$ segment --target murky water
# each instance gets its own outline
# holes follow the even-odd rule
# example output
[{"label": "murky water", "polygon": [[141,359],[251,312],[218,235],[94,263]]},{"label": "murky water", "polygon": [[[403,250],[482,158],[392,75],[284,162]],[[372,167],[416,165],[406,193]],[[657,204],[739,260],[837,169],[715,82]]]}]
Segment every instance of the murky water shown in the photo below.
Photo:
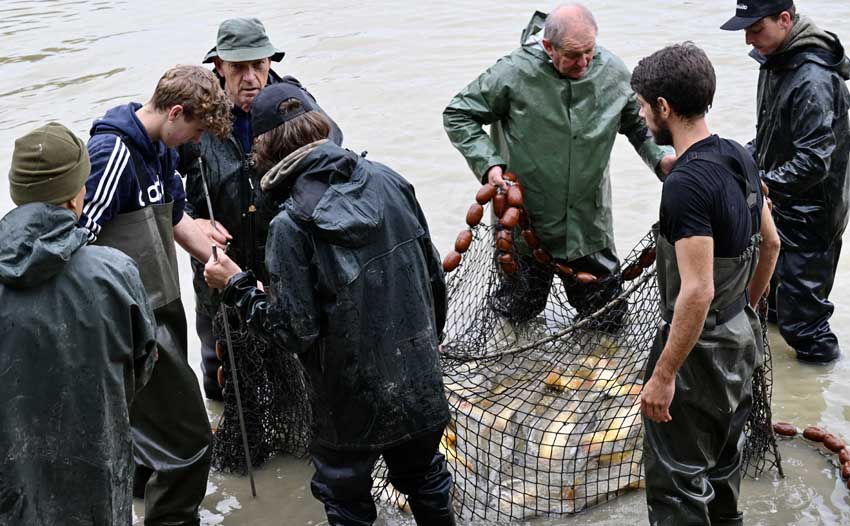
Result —
[{"label": "murky water", "polygon": [[[258,16],[265,22],[274,43],[288,53],[276,71],[298,77],[345,130],[347,146],[393,166],[415,184],[439,248],[446,251],[454,239],[477,185],[441,129],[441,111],[450,98],[469,81],[518,44],[520,32],[534,10],[552,7],[538,2],[437,1],[422,3],[399,0],[369,1],[219,1],[197,2],[106,0],[1,0],[0,11],[0,214],[11,208],[6,179],[14,138],[49,120],[61,121],[85,138],[91,121],[110,107],[130,100],[145,101],[163,71],[176,63],[197,63],[214,43],[218,22],[231,16]],[[747,56],[742,34],[717,30],[735,8],[732,0],[701,2],[677,0],[587,0],[600,24],[599,43],[622,57],[630,65],[665,44],[691,39],[708,51],[720,78],[715,106],[708,121],[714,132],[745,142],[754,135],[754,104],[757,67]],[[788,478],[745,481],[741,499],[749,524],[850,524],[850,493],[826,459],[800,440],[781,444]],[[273,525],[323,524],[323,511],[309,494],[310,467],[303,460],[277,459],[258,472],[258,499],[250,498],[247,481],[213,474],[204,508],[204,524]],[[801,425],[818,424],[849,440],[850,359],[844,358],[829,367],[801,366],[782,342],[774,336],[774,415]],[[656,219],[660,186],[641,163],[624,138],[614,148],[612,167],[617,241],[622,252],[635,243]],[[538,521],[533,524],[646,524],[643,493],[635,492],[574,519]],[[800,0],[799,9],[850,43],[850,2],[833,0]],[[832,297],[837,305],[833,326],[843,342],[850,336],[850,261],[844,253]],[[187,255],[181,254],[184,301],[190,317],[193,309]],[[381,509],[381,524],[406,524],[393,510]]]}]

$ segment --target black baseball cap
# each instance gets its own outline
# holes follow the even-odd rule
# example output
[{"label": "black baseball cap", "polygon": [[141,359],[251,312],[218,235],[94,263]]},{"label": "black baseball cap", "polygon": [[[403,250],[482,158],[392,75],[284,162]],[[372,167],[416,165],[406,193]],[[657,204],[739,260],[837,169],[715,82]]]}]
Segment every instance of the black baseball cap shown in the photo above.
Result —
[{"label": "black baseball cap", "polygon": [[[261,135],[290,120],[309,111],[317,111],[318,107],[310,95],[301,88],[286,82],[269,85],[263,89],[252,102],[251,109],[252,132],[254,137]],[[280,108],[280,104],[291,99],[297,99],[302,106],[294,110],[283,112]]]},{"label": "black baseball cap", "polygon": [[736,15],[721,26],[721,30],[734,31],[743,30],[768,16],[773,16],[790,9],[794,6],[793,0],[738,0],[737,3]]}]

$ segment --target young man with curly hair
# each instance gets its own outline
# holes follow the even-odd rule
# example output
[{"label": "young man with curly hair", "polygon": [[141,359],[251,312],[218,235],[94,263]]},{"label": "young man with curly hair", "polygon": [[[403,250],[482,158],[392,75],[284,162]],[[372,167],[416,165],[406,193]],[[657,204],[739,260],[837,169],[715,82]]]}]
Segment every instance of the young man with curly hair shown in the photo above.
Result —
[{"label": "young man with curly hair", "polygon": [[147,104],[131,103],[113,108],[93,124],[87,147],[93,169],[86,183],[85,203],[79,225],[88,230],[89,242],[117,248],[136,261],[156,319],[157,361],[151,380],[134,403],[131,414],[136,470],[136,496],[145,495],[145,525],[199,525],[198,508],[205,494],[210,460],[210,427],[196,377],[187,361],[187,326],[180,294],[174,240],[199,261],[210,257],[212,243],[225,244],[224,236],[204,233],[188,214],[184,214],[185,192],[177,167],[178,157],[175,147],[188,142],[197,142],[205,130],[224,136],[230,129],[230,102],[212,72],[197,66],[176,66],[164,74]]}]

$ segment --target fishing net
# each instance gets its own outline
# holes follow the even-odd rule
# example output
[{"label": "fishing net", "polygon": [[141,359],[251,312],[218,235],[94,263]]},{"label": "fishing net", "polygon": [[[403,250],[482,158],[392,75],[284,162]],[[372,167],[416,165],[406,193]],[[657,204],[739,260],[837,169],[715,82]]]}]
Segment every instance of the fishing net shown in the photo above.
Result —
[{"label": "fishing net", "polygon": [[[533,248],[538,243],[521,209],[502,226],[509,211],[502,209],[495,226],[479,224],[481,212],[473,205],[467,218],[472,230],[459,236],[456,247],[464,254],[449,254],[443,265],[452,271],[448,276],[449,311],[441,355],[446,393],[453,414],[440,446],[454,478],[454,504],[462,518],[499,522],[576,513],[643,485],[642,452],[642,425],[639,400],[646,362],[660,319],[653,234],[646,234],[623,260],[618,271],[603,278],[575,271]],[[765,338],[766,359],[754,376],[755,405],[747,427],[746,470],[753,477],[780,463],[770,421],[771,361]],[[376,496],[407,510],[406,499],[387,482],[386,467],[380,462],[374,472]]]},{"label": "fishing net", "polygon": [[[311,408],[308,395],[308,382],[304,369],[294,354],[277,350],[261,339],[251,335],[241,323],[236,312],[228,308],[228,319],[252,464],[256,468],[273,456],[279,454],[305,455],[310,441]],[[223,322],[224,317],[220,309],[214,320],[214,332],[222,365],[219,371],[219,381],[223,386],[224,409],[213,436],[212,465],[216,470],[246,474],[245,456],[238,416],[235,391],[233,386]]]}]

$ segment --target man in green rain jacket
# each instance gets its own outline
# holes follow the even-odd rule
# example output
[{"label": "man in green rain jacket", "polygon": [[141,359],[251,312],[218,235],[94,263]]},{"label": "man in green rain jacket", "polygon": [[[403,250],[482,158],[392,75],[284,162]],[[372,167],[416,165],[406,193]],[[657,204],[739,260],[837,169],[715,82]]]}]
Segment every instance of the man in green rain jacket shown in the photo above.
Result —
[{"label": "man in green rain jacket", "polygon": [[[571,304],[584,316],[620,290],[614,275],[620,265],[615,252],[612,221],[609,158],[617,133],[626,135],[643,160],[662,178],[676,159],[657,146],[648,132],[630,85],[630,72],[620,59],[596,44],[597,25],[589,9],[573,3],[558,8],[548,16],[537,11],[523,33],[521,47],[500,60],[455,96],[444,111],[444,126],[453,145],[461,152],[478,179],[504,188],[503,172],[512,171],[524,187],[524,203],[543,248],[558,260],[565,261],[575,271],[588,271],[609,284],[601,294],[588,294],[589,290],[575,283],[564,283]],[[534,318],[545,306],[554,270],[530,258],[527,250],[520,250],[521,286],[503,286],[493,304],[497,311],[516,322]],[[492,124],[492,138],[481,128]]]}]

